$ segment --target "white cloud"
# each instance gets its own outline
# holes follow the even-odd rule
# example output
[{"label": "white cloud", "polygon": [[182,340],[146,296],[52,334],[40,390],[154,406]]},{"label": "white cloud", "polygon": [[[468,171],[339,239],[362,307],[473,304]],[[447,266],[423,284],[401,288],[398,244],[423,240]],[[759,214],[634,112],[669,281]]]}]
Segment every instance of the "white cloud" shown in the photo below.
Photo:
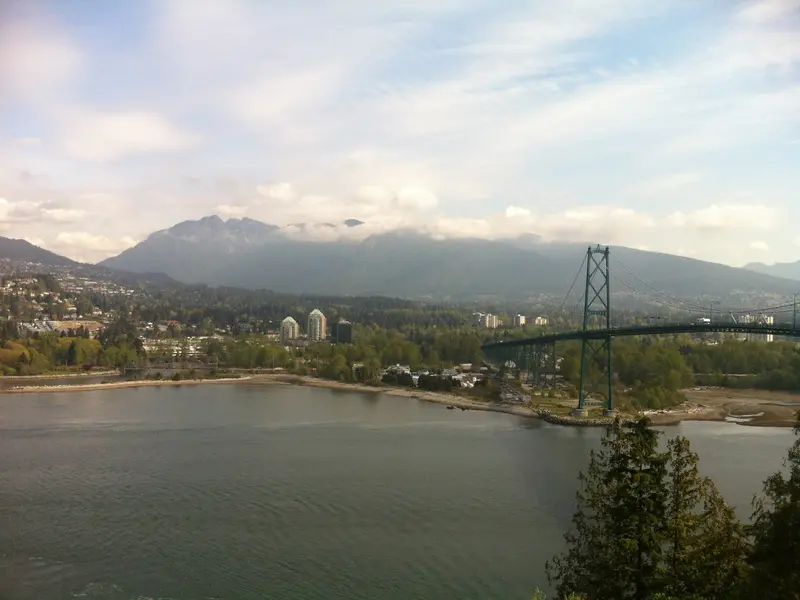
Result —
[{"label": "white cloud", "polygon": [[800,1],[796,0],[752,0],[742,6],[738,12],[737,17],[744,21],[754,23],[761,23],[775,21],[780,19],[789,18],[793,13],[796,17],[800,12]]},{"label": "white cloud", "polygon": [[66,152],[77,159],[89,161],[110,161],[130,155],[146,153],[174,152],[187,149],[197,144],[200,139],[196,136],[182,131],[158,114],[143,112],[128,112],[106,113],[77,110],[64,115],[62,126],[62,144]]},{"label": "white cloud", "polygon": [[749,244],[749,248],[756,251],[765,252],[769,251],[769,245],[764,241],[754,241]]},{"label": "white cloud", "polygon": [[69,81],[77,74],[83,62],[81,53],[76,44],[66,36],[64,32],[43,22],[16,22],[10,20],[0,24],[0,101],[8,99],[40,102]]},{"label": "white cloud", "polygon": [[[370,226],[343,230],[341,234],[349,237],[362,235],[366,232],[383,231],[394,226],[412,222],[421,214],[429,214],[438,206],[438,198],[431,190],[416,186],[400,186],[396,188],[374,185],[363,186],[353,194],[345,193],[334,195],[301,192],[295,185],[287,182],[257,185],[256,190],[261,197],[248,213],[254,218],[260,218],[279,225],[298,223],[312,224],[327,223],[340,223],[349,218],[354,218],[367,221]],[[330,231],[326,230],[319,235],[330,236]],[[298,237],[306,234],[302,231],[297,231]]]},{"label": "white cloud", "polygon": [[424,189],[411,187],[404,187],[399,190],[396,195],[397,206],[401,209],[408,209],[415,210],[428,209],[436,207],[438,203],[436,195],[429,191]]},{"label": "white cloud", "polygon": [[[232,115],[250,125],[266,128],[273,133],[278,125],[288,125],[293,115],[311,112],[326,97],[330,89],[341,79],[341,74],[332,68],[321,68],[316,71],[297,72],[265,76],[261,82],[249,83],[235,90],[229,97],[229,109]],[[301,127],[304,125],[295,121],[289,127]]]},{"label": "white cloud", "polygon": [[54,241],[48,244],[48,248],[77,260],[89,262],[95,262],[116,254],[136,244],[136,240],[128,236],[123,236],[119,238],[113,238],[100,234],[94,234],[83,231],[63,231],[58,233]]},{"label": "white cloud", "polygon": [[438,218],[431,224],[423,226],[424,230],[432,234],[436,239],[467,238],[492,238],[494,233],[492,226],[487,219],[451,218]]},{"label": "white cloud", "polygon": [[9,223],[32,224],[55,223],[67,223],[77,221],[85,216],[85,210],[52,206],[42,202],[24,200],[13,202],[5,198],[0,198],[0,220]]},{"label": "white cloud", "polygon": [[225,204],[216,206],[216,213],[219,214],[222,218],[239,217],[243,216],[247,213],[248,207],[244,206],[228,205]]},{"label": "white cloud", "polygon": [[284,182],[279,183],[265,184],[257,186],[258,193],[269,199],[281,202],[291,202],[297,197],[297,193],[292,184]]},{"label": "white cloud", "polygon": [[633,188],[634,193],[644,195],[654,195],[673,192],[681,189],[687,186],[697,183],[701,180],[701,175],[693,172],[686,172],[682,173],[676,173],[660,178],[648,181],[638,185]]},{"label": "white cloud", "polygon": [[[246,215],[277,224],[306,223],[291,234],[319,239],[362,236],[399,227],[415,227],[442,236],[499,236],[533,232],[548,239],[595,240],[730,259],[726,241],[747,253],[747,240],[767,239],[770,259],[793,252],[790,226],[800,215],[792,205],[799,181],[779,152],[788,148],[800,123],[800,89],[793,74],[800,62],[797,0],[760,0],[712,8],[692,0],[545,0],[518,6],[481,0],[353,2],[315,5],[240,0],[173,0],[149,4],[129,25],[141,32],[132,46],[119,46],[110,20],[106,27],[75,29],[68,8],[0,28],[0,103],[22,108],[7,120],[21,125],[0,141],[0,194],[25,201],[0,203],[0,226],[53,241],[61,223],[80,220],[82,233],[117,241],[215,211],[227,217]],[[639,41],[655,33],[671,40],[671,23],[692,22],[698,27],[679,44],[655,47]],[[341,229],[322,226],[349,218],[368,221],[363,227]],[[84,190],[104,190],[104,200],[81,201]],[[97,112],[56,108],[82,105],[89,98]],[[37,173],[37,181],[19,181],[22,172]],[[194,176],[194,185],[174,180]],[[625,46],[624,56],[607,50]]]},{"label": "white cloud", "polygon": [[77,221],[85,216],[85,211],[80,209],[50,208],[42,209],[42,213],[46,216],[57,222],[66,223]]},{"label": "white cloud", "polygon": [[35,147],[40,145],[41,141],[39,138],[33,137],[23,137],[19,138],[13,139],[13,143],[19,146],[24,147]]},{"label": "white cloud", "polygon": [[528,209],[511,205],[507,207],[505,212],[505,216],[510,219],[517,217],[529,217],[532,212]]},{"label": "white cloud", "polygon": [[769,229],[775,227],[778,216],[778,211],[772,207],[761,205],[714,205],[691,212],[674,212],[665,219],[668,225],[678,228],[694,228],[702,230],[757,229]]}]

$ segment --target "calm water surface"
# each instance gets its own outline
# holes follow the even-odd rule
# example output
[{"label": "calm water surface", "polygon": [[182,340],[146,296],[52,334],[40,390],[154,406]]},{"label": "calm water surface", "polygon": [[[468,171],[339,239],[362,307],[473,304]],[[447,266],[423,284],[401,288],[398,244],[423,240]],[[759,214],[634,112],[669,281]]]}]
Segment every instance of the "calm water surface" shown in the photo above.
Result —
[{"label": "calm water surface", "polygon": [[[589,450],[598,446],[600,431],[557,427],[500,414],[456,411],[407,399],[305,388],[238,385],[147,388],[0,397],[0,600],[75,598],[152,599],[425,599],[529,599],[535,587],[546,587],[542,563],[562,547],[562,536],[572,514],[577,471],[585,467]],[[687,434],[701,456],[703,472],[714,477],[727,498],[747,516],[751,497],[765,476],[777,469],[792,437],[788,430],[697,423],[669,430]]]}]

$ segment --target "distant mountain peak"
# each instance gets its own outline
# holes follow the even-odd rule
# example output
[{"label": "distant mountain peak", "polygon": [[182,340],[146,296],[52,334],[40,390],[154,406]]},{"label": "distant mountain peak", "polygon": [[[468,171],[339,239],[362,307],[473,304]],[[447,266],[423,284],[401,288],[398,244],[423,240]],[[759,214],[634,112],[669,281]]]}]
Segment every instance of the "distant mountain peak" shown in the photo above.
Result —
[{"label": "distant mountain peak", "polygon": [[752,271],[774,276],[790,279],[800,280],[800,261],[793,262],[775,263],[770,265],[760,262],[755,262],[747,264],[742,268]]},{"label": "distant mountain peak", "polygon": [[344,223],[347,227],[351,228],[366,224],[365,223],[365,222],[358,219],[351,218],[346,220],[345,219]]}]

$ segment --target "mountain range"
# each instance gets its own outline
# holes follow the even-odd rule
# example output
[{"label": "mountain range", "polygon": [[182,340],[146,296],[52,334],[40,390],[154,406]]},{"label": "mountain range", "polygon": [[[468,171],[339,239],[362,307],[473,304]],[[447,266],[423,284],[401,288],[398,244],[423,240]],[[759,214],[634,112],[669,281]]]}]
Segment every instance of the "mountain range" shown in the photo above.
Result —
[{"label": "mountain range", "polygon": [[[287,293],[358,295],[372,294],[422,299],[426,298],[456,301],[481,297],[526,298],[540,294],[563,295],[575,278],[578,294],[582,293],[584,278],[576,273],[589,243],[546,243],[534,235],[502,240],[468,239],[436,239],[418,232],[402,230],[368,237],[360,241],[343,240],[322,242],[298,240],[288,229],[246,218],[224,220],[214,215],[156,232],[137,245],[99,263],[109,268],[140,273],[162,272],[181,282],[252,288],[265,288]],[[611,255],[614,290],[634,289],[652,294],[667,303],[680,298],[725,298],[758,295],[790,296],[800,285],[793,281],[765,273],[687,258],[614,246]],[[361,226],[361,221],[349,220],[341,224],[325,224],[332,228]],[[306,227],[301,224],[290,227],[295,232]]]},{"label": "mountain range", "polygon": [[800,261],[785,263],[776,263],[772,265],[768,265],[756,262],[748,264],[743,268],[761,273],[795,280],[800,280]]}]

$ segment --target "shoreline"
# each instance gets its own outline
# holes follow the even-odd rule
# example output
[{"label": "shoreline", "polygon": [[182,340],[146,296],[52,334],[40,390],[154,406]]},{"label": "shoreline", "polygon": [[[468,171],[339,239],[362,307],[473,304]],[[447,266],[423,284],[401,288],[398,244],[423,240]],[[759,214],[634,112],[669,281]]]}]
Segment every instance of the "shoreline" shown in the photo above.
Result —
[{"label": "shoreline", "polygon": [[250,381],[250,383],[259,384],[296,385],[346,391],[353,391],[384,394],[389,396],[409,398],[428,402],[453,406],[459,408],[492,412],[499,412],[532,418],[541,418],[540,413],[530,407],[502,404],[495,405],[441,392],[422,391],[398,387],[377,387],[360,384],[346,383],[303,376],[287,375],[260,375]]},{"label": "shoreline", "polygon": [[106,370],[108,371],[85,372],[50,373],[37,375],[0,375],[0,381],[8,381],[23,380],[27,381],[34,380],[42,380],[67,378],[72,379],[115,376],[120,376],[119,370]]},{"label": "shoreline", "polygon": [[143,387],[166,387],[186,385],[195,385],[217,383],[235,383],[249,380],[253,377],[240,377],[238,378],[203,379],[189,379],[177,381],[167,380],[118,381],[106,383],[46,385],[20,386],[0,390],[0,394],[52,393],[61,392],[96,391],[100,390]]},{"label": "shoreline", "polygon": [[[533,407],[502,403],[488,403],[442,392],[435,392],[397,387],[371,386],[282,373],[252,375],[215,379],[117,381],[105,383],[18,386],[0,390],[0,394],[49,393],[144,387],[170,387],[186,385],[246,383],[252,385],[294,385],[364,393],[382,394],[450,406],[461,409],[509,414],[525,418],[537,419],[564,426],[607,426],[611,420],[607,418],[580,418],[556,414],[546,406]],[[779,401],[788,397],[796,400],[797,396],[760,392],[756,390],[732,390],[712,388],[694,388],[686,391],[691,400],[679,406],[657,411],[642,411],[655,426],[674,426],[686,421],[722,422],[753,427],[792,427],[795,423],[795,416],[800,406],[782,405]],[[623,420],[635,419],[637,415],[619,413]],[[59,377],[41,376],[42,379]]]},{"label": "shoreline", "polygon": [[[297,385],[347,391],[381,393],[391,396],[409,398],[471,410],[503,413],[528,418],[543,420],[550,423],[567,426],[607,426],[611,421],[607,418],[577,418],[570,416],[554,414],[546,407],[537,408],[508,404],[491,404],[441,392],[431,392],[405,388],[368,386],[362,384],[346,383],[304,376],[284,374],[262,374],[250,380],[251,384],[284,385]],[[683,422],[696,421],[718,422],[753,427],[791,427],[795,425],[794,414],[800,407],[781,407],[773,405],[775,393],[766,394],[767,400],[751,399],[759,394],[759,390],[739,390],[740,401],[716,406],[703,403],[697,396],[708,390],[696,388],[692,390],[694,398],[681,405],[660,411],[644,411],[640,413],[649,417],[655,426],[676,426]],[[622,419],[633,419],[640,415],[619,413]],[[730,398],[734,391],[726,389],[726,399]],[[753,403],[759,404],[760,410],[753,411]]]}]

